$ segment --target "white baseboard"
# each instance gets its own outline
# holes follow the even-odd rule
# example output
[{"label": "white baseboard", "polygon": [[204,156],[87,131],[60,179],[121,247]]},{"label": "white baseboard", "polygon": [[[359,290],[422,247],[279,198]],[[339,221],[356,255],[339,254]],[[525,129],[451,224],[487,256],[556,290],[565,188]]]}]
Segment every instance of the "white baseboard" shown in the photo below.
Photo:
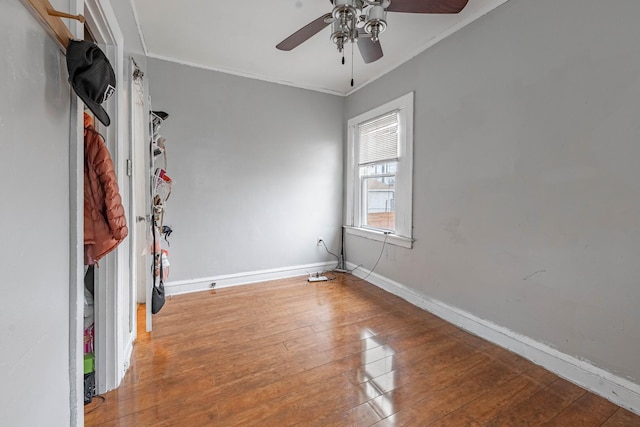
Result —
[{"label": "white baseboard", "polygon": [[335,267],[336,261],[325,262],[278,268],[274,269],[246,272],[233,274],[208,277],[189,280],[175,281],[165,283],[165,291],[168,296],[188,293],[202,291],[211,289],[211,284],[216,282],[215,289],[223,288],[292,277],[306,275],[310,273],[322,272]]},{"label": "white baseboard", "polygon": [[[561,352],[547,345],[476,316],[463,310],[421,295],[401,284],[372,272],[367,278],[368,282],[397,296],[457,326],[513,352],[553,372],[563,378],[607,399],[612,402],[635,413],[640,415],[640,385],[606,371],[587,362]],[[370,272],[360,267],[352,273],[356,276],[362,278]],[[350,270],[356,268],[356,264],[346,263]]]}]

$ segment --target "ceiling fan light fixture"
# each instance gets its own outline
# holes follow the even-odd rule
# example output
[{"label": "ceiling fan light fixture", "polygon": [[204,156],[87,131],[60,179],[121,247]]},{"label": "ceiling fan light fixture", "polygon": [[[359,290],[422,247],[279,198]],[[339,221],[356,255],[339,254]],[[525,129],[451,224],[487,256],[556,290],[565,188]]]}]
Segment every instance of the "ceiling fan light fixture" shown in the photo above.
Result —
[{"label": "ceiling fan light fixture", "polygon": [[332,11],[332,15],[335,20],[339,22],[342,26],[346,26],[356,17],[357,13],[356,0],[334,0],[334,7]]},{"label": "ceiling fan light fixture", "polygon": [[336,46],[339,52],[342,53],[345,45],[349,41],[353,42],[357,39],[358,33],[357,28],[357,24],[363,4],[362,0],[332,0],[334,7],[331,15],[333,19],[332,28],[331,39]]},{"label": "ceiling fan light fixture", "polygon": [[343,51],[344,45],[349,39],[350,32],[348,28],[341,25],[339,21],[335,20],[332,24],[332,31],[331,38],[332,42],[336,45],[338,50],[340,53]]},{"label": "ceiling fan light fixture", "polygon": [[377,42],[379,39],[379,35],[386,30],[387,25],[386,20],[386,11],[382,6],[378,5],[374,5],[368,8],[367,19],[364,28],[365,32],[371,35],[372,41]]}]

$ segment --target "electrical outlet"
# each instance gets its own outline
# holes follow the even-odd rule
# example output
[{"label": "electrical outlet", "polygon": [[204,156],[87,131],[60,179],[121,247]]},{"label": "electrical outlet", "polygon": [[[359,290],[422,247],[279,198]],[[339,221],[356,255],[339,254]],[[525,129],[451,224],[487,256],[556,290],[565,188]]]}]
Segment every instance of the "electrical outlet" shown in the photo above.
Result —
[{"label": "electrical outlet", "polygon": [[321,246],[323,242],[323,238],[322,237],[318,237],[317,240],[317,246]]}]

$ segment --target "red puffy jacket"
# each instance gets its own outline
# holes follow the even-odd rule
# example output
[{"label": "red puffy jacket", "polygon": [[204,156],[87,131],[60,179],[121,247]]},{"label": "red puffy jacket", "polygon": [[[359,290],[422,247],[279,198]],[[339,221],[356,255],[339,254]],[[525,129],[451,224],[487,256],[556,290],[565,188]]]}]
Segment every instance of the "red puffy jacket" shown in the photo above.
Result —
[{"label": "red puffy jacket", "polygon": [[128,234],[125,213],[120,194],[114,167],[108,150],[101,135],[94,128],[94,122],[92,117],[85,113],[84,118],[85,165],[84,172],[84,229],[85,265],[92,265],[114,249]]}]

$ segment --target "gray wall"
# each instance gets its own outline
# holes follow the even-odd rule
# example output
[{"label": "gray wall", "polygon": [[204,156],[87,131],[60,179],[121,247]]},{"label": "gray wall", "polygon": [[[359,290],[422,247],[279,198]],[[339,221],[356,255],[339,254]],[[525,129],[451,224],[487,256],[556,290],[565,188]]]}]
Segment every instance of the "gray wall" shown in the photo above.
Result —
[{"label": "gray wall", "polygon": [[[415,90],[414,229],[415,247],[411,250],[388,246],[376,272],[433,299],[439,300],[549,345],[640,384],[640,337],[638,333],[640,298],[640,214],[640,25],[640,1],[604,2],[594,0],[512,0],[347,99],[346,119]],[[380,244],[349,236],[347,243],[348,261],[371,268],[380,251]]]},{"label": "gray wall", "polygon": [[315,244],[317,236],[324,237],[332,250],[338,251],[341,224],[344,98],[235,76],[149,58],[148,68],[152,109],[167,111],[171,116],[161,125],[160,132],[167,140],[168,173],[175,183],[167,204],[165,222],[175,230],[170,239],[169,255],[171,266],[169,282],[302,265],[334,259]]},{"label": "gray wall", "polygon": [[131,1],[116,1],[111,3],[111,5],[117,18],[120,29],[123,35],[125,45],[124,47],[125,57],[134,56],[137,63],[142,69],[146,62],[146,57],[144,54],[144,49],[135,18]]},{"label": "gray wall", "polygon": [[0,2],[0,77],[0,157],[2,208],[0,212],[0,223],[2,227],[0,299],[0,426],[70,425],[69,345],[70,313],[69,256],[70,252],[69,171],[69,119],[70,93],[64,57],[55,43],[19,1]]}]

